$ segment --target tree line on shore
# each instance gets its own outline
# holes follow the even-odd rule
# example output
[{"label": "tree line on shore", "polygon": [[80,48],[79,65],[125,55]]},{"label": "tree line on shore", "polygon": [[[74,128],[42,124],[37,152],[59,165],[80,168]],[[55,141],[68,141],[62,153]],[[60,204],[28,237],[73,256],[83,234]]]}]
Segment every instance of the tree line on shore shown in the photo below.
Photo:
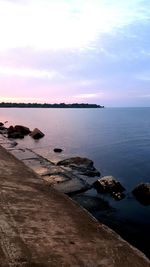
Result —
[{"label": "tree line on shore", "polygon": [[17,103],[5,102],[1,102],[0,105],[0,107],[7,108],[17,107],[20,108],[104,108],[104,106],[99,105],[95,104],[81,103],[75,103],[71,104],[59,103],[60,104],[56,103],[52,104],[44,103]]}]

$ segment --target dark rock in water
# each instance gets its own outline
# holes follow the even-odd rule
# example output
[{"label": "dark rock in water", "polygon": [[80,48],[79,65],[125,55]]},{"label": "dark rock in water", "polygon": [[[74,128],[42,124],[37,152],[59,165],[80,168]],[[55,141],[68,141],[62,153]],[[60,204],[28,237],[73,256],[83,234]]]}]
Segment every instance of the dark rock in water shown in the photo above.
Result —
[{"label": "dark rock in water", "polygon": [[124,194],[121,193],[124,191],[125,191],[125,189],[121,184],[121,183],[117,181],[114,177],[110,176],[105,176],[100,179],[99,179],[95,182],[94,182],[93,186],[97,191],[99,193],[108,193],[112,195],[115,199],[120,200],[123,198],[124,198]]},{"label": "dark rock in water", "polygon": [[24,135],[27,135],[31,132],[29,128],[21,125],[16,125],[14,128],[15,133],[16,132],[19,132]]},{"label": "dark rock in water", "polygon": [[57,153],[61,153],[63,150],[60,148],[54,148],[54,150],[53,151]]},{"label": "dark rock in water", "polygon": [[15,131],[13,126],[11,125],[8,129],[8,134],[14,133]]},{"label": "dark rock in water", "polygon": [[150,205],[150,183],[140,183],[132,192],[133,194],[140,203],[144,205]]},{"label": "dark rock in water", "polygon": [[24,135],[28,134],[26,133],[30,131],[29,128],[19,125],[14,126],[16,127],[11,126],[7,129],[8,137],[9,138],[17,139],[17,138],[21,139],[24,138]]},{"label": "dark rock in water", "polygon": [[37,128],[35,128],[30,134],[30,136],[34,139],[39,139],[43,137],[44,137],[44,133],[43,133]]},{"label": "dark rock in water", "polygon": [[98,176],[100,176],[100,172],[94,167],[94,165],[93,161],[87,158],[75,157],[71,157],[73,158],[69,158],[58,162],[57,165],[62,166],[64,166],[72,168],[72,169],[77,171],[79,174],[91,177]]},{"label": "dark rock in water", "polygon": [[13,133],[8,133],[8,138],[17,139],[23,139],[24,137],[24,135],[18,132],[11,132]]},{"label": "dark rock in water", "polygon": [[[11,138],[19,138],[17,137],[12,137],[15,136],[20,136],[18,135],[22,136],[23,134],[23,136],[27,135],[31,132],[30,129],[24,126],[20,125],[15,125],[17,126],[12,127],[14,126],[10,126],[8,129],[8,137]],[[9,136],[12,135],[11,137]]]},{"label": "dark rock in water", "polygon": [[0,127],[4,126],[4,123],[0,122]]}]

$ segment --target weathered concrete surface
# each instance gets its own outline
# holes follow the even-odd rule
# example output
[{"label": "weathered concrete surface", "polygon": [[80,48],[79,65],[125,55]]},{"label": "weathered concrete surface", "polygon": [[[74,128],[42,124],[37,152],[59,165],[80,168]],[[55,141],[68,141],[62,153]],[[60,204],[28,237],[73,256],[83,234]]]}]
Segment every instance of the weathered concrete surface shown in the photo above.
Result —
[{"label": "weathered concrete surface", "polygon": [[16,159],[3,148],[0,146],[0,267],[35,266],[41,267],[66,266],[78,267],[77,266],[95,267],[99,266],[104,267],[130,267],[146,267],[150,266],[149,260],[140,252],[132,247],[126,242],[122,240],[119,236],[108,228],[100,224],[96,221],[86,212],[73,202],[67,197],[46,184],[34,173],[21,162]]}]

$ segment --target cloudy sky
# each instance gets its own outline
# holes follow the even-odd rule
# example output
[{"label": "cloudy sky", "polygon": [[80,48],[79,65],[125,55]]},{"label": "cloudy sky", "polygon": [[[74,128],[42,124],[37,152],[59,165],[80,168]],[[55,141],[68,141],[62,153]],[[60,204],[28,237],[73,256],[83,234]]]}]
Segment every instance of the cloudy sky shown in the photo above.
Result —
[{"label": "cloudy sky", "polygon": [[0,0],[0,101],[33,102],[47,102],[51,103],[56,102],[84,102],[102,104],[106,106],[150,106],[150,0],[39,0]]}]

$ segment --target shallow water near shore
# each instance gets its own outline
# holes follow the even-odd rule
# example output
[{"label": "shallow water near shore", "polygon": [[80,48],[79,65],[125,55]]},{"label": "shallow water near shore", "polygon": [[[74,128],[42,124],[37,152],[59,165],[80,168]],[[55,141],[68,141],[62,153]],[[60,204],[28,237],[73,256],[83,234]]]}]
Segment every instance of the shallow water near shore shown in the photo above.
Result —
[{"label": "shallow water near shore", "polygon": [[8,121],[6,126],[18,124],[22,124],[32,129],[36,127],[45,133],[45,137],[39,141],[35,141],[28,136],[18,142],[21,146],[30,148],[40,152],[46,157],[50,159],[55,157],[53,152],[53,148],[58,147],[62,148],[64,151],[62,155],[69,156],[84,156],[93,160],[97,169],[101,171],[102,175],[113,175],[121,182],[126,189],[126,198],[120,201],[115,201],[110,197],[100,195],[93,189],[83,194],[86,195],[103,198],[109,205],[112,209],[102,209],[90,210],[91,213],[102,222],[105,223],[121,234],[123,237],[146,253],[150,258],[149,243],[150,207],[142,205],[136,201],[131,193],[132,189],[140,182],[150,182],[150,108],[123,108],[89,109],[38,109],[0,108],[0,121]]}]

